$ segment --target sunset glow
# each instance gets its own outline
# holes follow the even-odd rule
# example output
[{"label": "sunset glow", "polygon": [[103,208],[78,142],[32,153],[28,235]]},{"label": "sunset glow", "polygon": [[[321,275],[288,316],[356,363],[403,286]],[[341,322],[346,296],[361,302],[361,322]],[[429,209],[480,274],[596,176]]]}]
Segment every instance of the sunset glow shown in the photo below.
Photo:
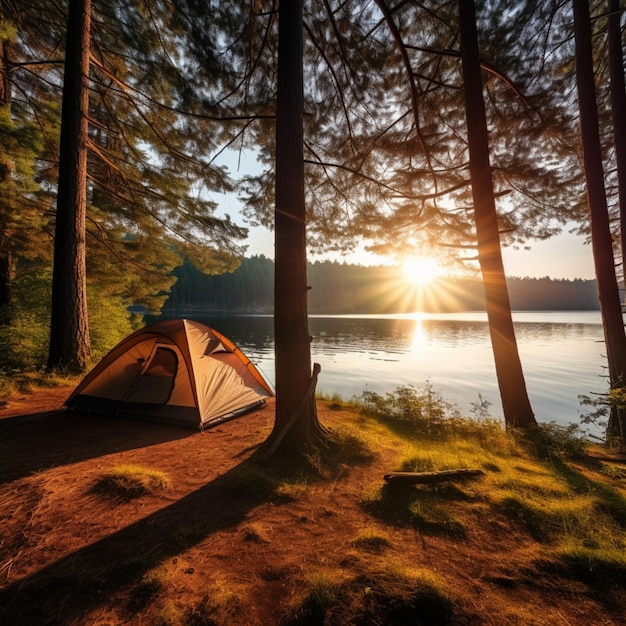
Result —
[{"label": "sunset glow", "polygon": [[437,261],[430,257],[410,257],[405,260],[403,264],[403,273],[406,280],[411,284],[419,287],[423,287],[429,284],[440,274],[441,270]]}]

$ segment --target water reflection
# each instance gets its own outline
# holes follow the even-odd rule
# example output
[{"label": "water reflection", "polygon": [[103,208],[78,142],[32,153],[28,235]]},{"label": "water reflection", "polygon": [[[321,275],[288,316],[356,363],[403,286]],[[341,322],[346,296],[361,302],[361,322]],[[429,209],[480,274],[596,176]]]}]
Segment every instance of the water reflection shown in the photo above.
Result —
[{"label": "water reflection", "polygon": [[[493,413],[500,416],[501,412],[487,322],[484,313],[469,313],[464,320],[460,314],[373,317],[369,316],[316,316],[309,319],[312,359],[322,366],[317,390],[330,395],[338,394],[348,399],[366,389],[384,393],[406,384],[421,386],[428,380],[450,400],[467,412],[479,393],[492,404]],[[515,327],[522,363],[533,408],[539,421],[578,422],[580,410],[578,394],[602,393],[606,385],[604,376],[603,337],[599,314],[592,312],[539,312],[516,315]],[[193,317],[218,329],[240,346],[273,383],[274,379],[273,317],[269,316],[223,317],[194,315]]]},{"label": "water reflection", "polygon": [[424,327],[424,322],[421,316],[417,315],[415,320],[415,324],[412,335],[411,345],[411,349],[416,351],[422,348],[426,344],[427,340],[427,336]]}]

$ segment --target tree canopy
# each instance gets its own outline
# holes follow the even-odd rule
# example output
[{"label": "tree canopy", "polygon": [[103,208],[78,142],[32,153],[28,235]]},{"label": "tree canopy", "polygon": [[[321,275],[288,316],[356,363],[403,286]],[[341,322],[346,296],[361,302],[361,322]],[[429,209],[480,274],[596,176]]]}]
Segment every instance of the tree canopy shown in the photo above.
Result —
[{"label": "tree canopy", "polygon": [[[218,212],[213,193],[239,194],[246,202],[246,218],[252,223],[273,224],[273,125],[276,91],[277,24],[274,2],[243,3],[122,1],[94,4],[91,68],[88,251],[89,275],[114,292],[158,310],[169,272],[185,255],[209,272],[234,268],[246,231]],[[461,95],[458,19],[453,3],[389,3],[381,2],[304,2],[305,162],[308,246],[314,250],[343,250],[365,236],[376,251],[434,248],[457,259],[471,259],[474,242]],[[529,238],[553,235],[564,221],[579,220],[585,229],[581,163],[573,129],[576,123],[571,15],[560,3],[495,1],[479,5],[477,21],[490,133],[491,158],[503,241],[525,246]],[[22,135],[31,128],[30,168],[38,171],[22,179],[32,190],[18,193],[20,206],[40,198],[32,219],[50,221],[56,182],[56,151],[64,34],[64,6],[40,0],[27,3],[6,3],[3,14],[9,52],[9,91],[14,94],[10,117]],[[234,182],[219,161],[220,154],[227,149],[256,150],[261,170]],[[45,223],[6,227],[14,248],[22,243],[17,257],[28,256],[27,235],[41,241]]]}]

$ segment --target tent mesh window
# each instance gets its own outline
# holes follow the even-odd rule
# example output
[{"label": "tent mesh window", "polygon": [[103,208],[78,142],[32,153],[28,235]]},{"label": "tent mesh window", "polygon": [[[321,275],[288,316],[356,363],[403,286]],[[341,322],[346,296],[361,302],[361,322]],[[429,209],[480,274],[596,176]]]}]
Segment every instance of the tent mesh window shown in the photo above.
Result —
[{"label": "tent mesh window", "polygon": [[172,349],[164,347],[158,347],[144,372],[140,375],[127,399],[128,402],[147,404],[165,404],[169,399],[173,388],[178,366],[178,359],[176,354]]}]

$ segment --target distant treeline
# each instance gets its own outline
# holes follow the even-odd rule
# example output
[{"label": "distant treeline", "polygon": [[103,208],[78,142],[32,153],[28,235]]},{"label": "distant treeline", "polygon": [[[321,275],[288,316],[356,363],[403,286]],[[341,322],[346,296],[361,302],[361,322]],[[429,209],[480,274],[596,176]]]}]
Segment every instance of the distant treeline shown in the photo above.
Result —
[{"label": "distant treeline", "polygon": [[[438,279],[428,286],[420,289],[409,284],[399,268],[380,266],[372,267],[325,261],[309,264],[308,271],[309,292],[308,297],[309,313],[314,314],[348,314],[403,313],[419,310],[427,312],[449,312],[485,309],[482,283],[476,279]],[[273,284],[274,262],[263,255],[244,259],[240,267],[232,273],[206,276],[187,261],[173,273],[178,278],[162,311],[166,314],[179,311],[228,312],[237,313],[271,313],[273,306]],[[545,278],[510,278],[508,281],[512,310],[597,310],[599,306],[595,280],[572,280]]]}]

